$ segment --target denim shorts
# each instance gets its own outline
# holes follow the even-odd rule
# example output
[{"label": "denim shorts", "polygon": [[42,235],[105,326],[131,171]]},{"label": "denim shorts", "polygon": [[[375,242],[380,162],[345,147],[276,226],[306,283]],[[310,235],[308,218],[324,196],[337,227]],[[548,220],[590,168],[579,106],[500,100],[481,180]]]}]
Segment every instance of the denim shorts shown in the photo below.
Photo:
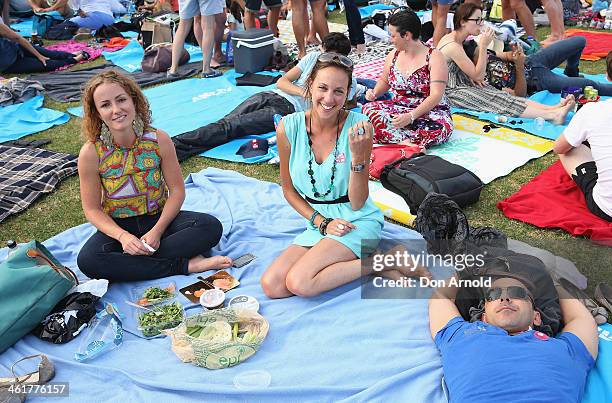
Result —
[{"label": "denim shorts", "polygon": [[179,0],[179,17],[182,19],[190,19],[200,15],[205,16],[210,16],[224,12],[225,4],[225,0]]},{"label": "denim shorts", "polygon": [[[246,0],[245,5],[246,10],[248,10],[253,12],[257,12],[261,9],[262,0]],[[282,0],[263,0],[263,2],[266,6],[268,9],[276,7],[281,7],[282,5]]]}]

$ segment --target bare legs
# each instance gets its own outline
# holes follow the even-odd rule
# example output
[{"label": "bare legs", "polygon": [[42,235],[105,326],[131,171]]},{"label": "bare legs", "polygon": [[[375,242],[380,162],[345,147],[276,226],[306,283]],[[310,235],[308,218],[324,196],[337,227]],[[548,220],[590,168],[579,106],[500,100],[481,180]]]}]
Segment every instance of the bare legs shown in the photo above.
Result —
[{"label": "bare legs", "polygon": [[559,158],[565,170],[570,176],[577,175],[576,168],[582,164],[593,160],[591,149],[582,143],[581,145],[572,149],[568,152],[564,154],[559,154]]},{"label": "bare legs", "polygon": [[502,18],[506,20],[514,18],[517,16],[522,25],[525,29],[526,35],[535,37],[535,27],[534,23],[533,16],[528,6],[526,5],[525,0],[502,0]]},{"label": "bare legs", "polygon": [[444,5],[436,3],[432,3],[433,10],[432,11],[432,24],[434,25],[433,44],[434,48],[438,44],[439,40],[447,33],[447,29],[446,25],[448,13],[451,5]]},{"label": "bare legs", "polygon": [[203,56],[203,63],[202,72],[203,74],[210,73],[212,69],[210,66],[212,57],[214,41],[215,15],[208,16],[201,16],[201,26],[203,34],[202,39],[201,45]]},{"label": "bare legs", "polygon": [[190,259],[188,263],[188,273],[198,273],[203,272],[209,270],[213,270],[223,269],[227,268],[231,266],[232,262],[231,258],[224,256],[214,256],[207,258],[200,255]]},{"label": "bare legs", "polygon": [[265,294],[271,298],[283,298],[295,295],[306,297],[314,296],[342,285],[361,277],[361,260],[356,258],[354,254],[350,249],[333,239],[325,238],[320,241],[310,249],[305,247],[294,245],[289,246],[272,264],[266,271],[261,279],[261,284]]},{"label": "bare legs", "polygon": [[304,21],[307,11],[306,0],[291,0],[292,10],[292,25],[294,34],[298,48],[298,54],[297,56],[299,60],[306,55],[305,46],[305,26]]},{"label": "bare legs", "polygon": [[520,117],[531,118],[535,118],[539,117],[558,125],[563,124],[568,113],[574,108],[575,104],[573,97],[568,97],[568,99],[555,106],[550,106],[527,100],[527,107]]},{"label": "bare legs", "polygon": [[[180,55],[181,55],[185,40],[191,29],[193,23],[193,19],[180,19],[178,28],[175,33],[172,46],[172,63],[170,68],[168,72],[171,74],[176,74],[179,66]],[[197,34],[195,38],[198,38]]]},{"label": "bare legs", "polygon": [[564,39],[565,35],[565,31],[563,15],[563,6],[560,0],[542,0],[542,4],[548,16],[551,28],[551,32],[549,36],[546,40],[542,41],[542,46],[547,46],[551,44],[556,41]]}]

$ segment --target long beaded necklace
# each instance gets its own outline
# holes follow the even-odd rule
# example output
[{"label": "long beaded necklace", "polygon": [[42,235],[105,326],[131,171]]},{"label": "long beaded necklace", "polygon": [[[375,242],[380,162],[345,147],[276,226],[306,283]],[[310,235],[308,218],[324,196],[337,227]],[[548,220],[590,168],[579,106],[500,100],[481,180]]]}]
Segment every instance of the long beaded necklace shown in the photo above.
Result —
[{"label": "long beaded necklace", "polygon": [[313,175],[315,171],[312,169],[312,165],[314,158],[314,154],[312,150],[312,142],[311,138],[312,134],[312,123],[313,117],[311,112],[310,120],[309,124],[308,141],[310,152],[310,158],[308,164],[309,168],[308,173],[310,177],[312,186],[312,190],[315,198],[323,197],[323,198],[330,194],[333,189],[334,185],[334,181],[336,169],[338,152],[338,146],[340,127],[340,115],[343,111],[338,112],[337,128],[336,141],[333,154],[334,161],[331,170],[332,171],[330,184],[328,190],[323,194],[319,193],[316,188],[316,181]]}]

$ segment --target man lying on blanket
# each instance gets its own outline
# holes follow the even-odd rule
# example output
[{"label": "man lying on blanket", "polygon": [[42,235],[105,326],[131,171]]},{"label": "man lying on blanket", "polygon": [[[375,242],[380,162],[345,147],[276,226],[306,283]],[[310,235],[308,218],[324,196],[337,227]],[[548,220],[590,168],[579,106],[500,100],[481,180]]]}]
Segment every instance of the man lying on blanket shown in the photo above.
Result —
[{"label": "man lying on blanket", "polygon": [[594,364],[598,349],[598,335],[595,321],[586,308],[577,300],[571,298],[563,288],[557,287],[559,293],[562,318],[565,325],[560,334],[553,338],[531,328],[541,323],[540,313],[534,308],[533,285],[521,275],[502,273],[492,279],[491,287],[485,290],[484,312],[480,321],[468,322],[461,317],[454,301],[457,288],[447,287],[438,289],[430,300],[429,309],[431,334],[441,354],[445,380],[451,401],[462,402],[482,402],[519,400],[545,402],[581,402],[588,373]]},{"label": "man lying on blanket", "polygon": [[[250,135],[265,134],[275,130],[273,116],[277,114],[283,116],[296,112],[300,112],[306,110],[305,92],[305,84],[321,52],[317,51],[308,54],[294,67],[279,79],[276,90],[257,93],[247,99],[223,118],[218,121],[180,135],[173,138],[179,161],[201,153],[215,146],[226,143],[234,138]],[[348,38],[342,33],[332,32],[323,39],[322,46],[323,51],[337,53],[347,56],[351,50],[351,44]],[[347,100],[353,101],[355,97],[356,81],[353,77]]]},{"label": "man lying on blanket", "polygon": [[[595,215],[607,221],[612,223],[612,99],[602,102],[588,103],[575,115],[563,133],[556,140],[553,151],[558,154],[561,162],[566,171],[584,193],[588,209]],[[612,50],[606,58],[608,80],[612,82]]]}]

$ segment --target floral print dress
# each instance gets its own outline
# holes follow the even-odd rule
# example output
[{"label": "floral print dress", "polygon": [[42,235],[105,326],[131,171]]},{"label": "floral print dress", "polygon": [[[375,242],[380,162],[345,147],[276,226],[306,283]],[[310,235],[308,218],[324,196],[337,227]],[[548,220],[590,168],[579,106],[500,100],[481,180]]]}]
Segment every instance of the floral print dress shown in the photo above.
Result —
[{"label": "floral print dress", "polygon": [[362,113],[368,116],[374,127],[374,143],[399,143],[407,140],[416,145],[427,147],[447,141],[452,134],[453,126],[449,102],[444,94],[438,105],[433,108],[430,112],[419,117],[411,124],[402,128],[395,127],[391,124],[392,116],[410,112],[419,106],[430,94],[430,78],[429,61],[433,49],[430,48],[426,58],[426,64],[415,71],[406,78],[396,66],[399,51],[395,52],[389,73],[389,84],[395,96],[390,100],[372,102],[364,105]]}]

